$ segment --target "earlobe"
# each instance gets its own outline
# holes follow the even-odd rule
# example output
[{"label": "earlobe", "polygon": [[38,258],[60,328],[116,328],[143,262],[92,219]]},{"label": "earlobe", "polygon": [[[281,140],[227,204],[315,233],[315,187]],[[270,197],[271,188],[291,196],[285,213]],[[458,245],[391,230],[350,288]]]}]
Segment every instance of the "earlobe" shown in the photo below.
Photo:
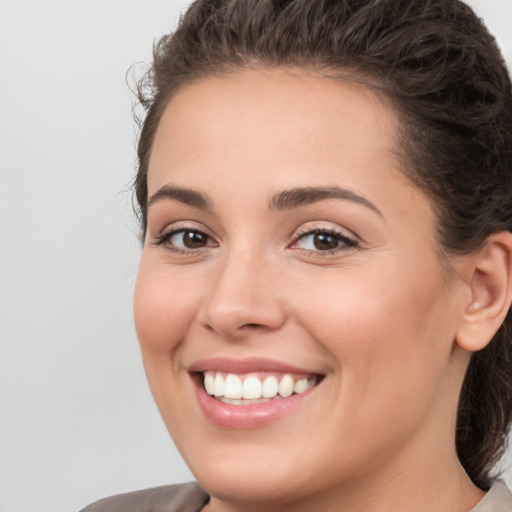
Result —
[{"label": "earlobe", "polygon": [[465,305],[462,321],[457,331],[456,342],[461,348],[473,352],[483,349],[491,340],[503,322],[512,302],[512,233],[506,232],[499,232],[489,237],[482,248],[474,256],[471,260],[473,266],[470,283],[471,291],[471,301]]}]

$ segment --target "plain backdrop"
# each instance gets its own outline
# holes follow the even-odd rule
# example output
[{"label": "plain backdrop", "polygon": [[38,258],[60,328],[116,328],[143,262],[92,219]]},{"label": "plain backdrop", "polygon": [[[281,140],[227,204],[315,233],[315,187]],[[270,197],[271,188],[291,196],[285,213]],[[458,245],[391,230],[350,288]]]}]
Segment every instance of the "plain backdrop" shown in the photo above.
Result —
[{"label": "plain backdrop", "polygon": [[[0,471],[0,512],[71,512],[102,496],[192,478],[171,442],[153,404],[143,373],[132,319],[131,300],[140,249],[129,188],[134,173],[136,130],[131,111],[132,100],[124,75],[133,63],[150,61],[153,40],[174,27],[186,0],[0,0]],[[512,60],[512,0],[472,0],[472,4],[496,34],[509,64]],[[512,469],[506,471],[507,482],[512,485]]]}]

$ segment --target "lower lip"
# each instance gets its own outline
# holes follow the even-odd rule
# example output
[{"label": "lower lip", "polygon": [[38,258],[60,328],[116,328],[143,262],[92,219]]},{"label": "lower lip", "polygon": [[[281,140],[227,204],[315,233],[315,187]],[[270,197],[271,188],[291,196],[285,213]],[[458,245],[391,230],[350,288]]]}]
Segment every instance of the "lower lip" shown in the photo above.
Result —
[{"label": "lower lip", "polygon": [[296,394],[286,398],[278,399],[263,403],[244,405],[235,405],[222,402],[207,394],[202,386],[196,380],[196,394],[198,402],[203,413],[209,421],[217,426],[228,429],[239,429],[239,430],[256,428],[266,426],[292,413],[304,404],[310,397],[312,392],[317,386],[314,387],[300,394]]}]

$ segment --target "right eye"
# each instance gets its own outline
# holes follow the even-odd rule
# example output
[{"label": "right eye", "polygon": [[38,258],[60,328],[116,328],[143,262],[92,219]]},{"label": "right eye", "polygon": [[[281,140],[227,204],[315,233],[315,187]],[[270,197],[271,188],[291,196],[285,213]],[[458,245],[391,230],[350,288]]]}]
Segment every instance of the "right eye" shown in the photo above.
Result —
[{"label": "right eye", "polygon": [[171,231],[158,236],[154,243],[156,246],[164,245],[170,250],[178,252],[186,252],[199,250],[207,247],[216,246],[215,242],[207,235],[201,231],[190,229],[181,229],[177,230]]}]

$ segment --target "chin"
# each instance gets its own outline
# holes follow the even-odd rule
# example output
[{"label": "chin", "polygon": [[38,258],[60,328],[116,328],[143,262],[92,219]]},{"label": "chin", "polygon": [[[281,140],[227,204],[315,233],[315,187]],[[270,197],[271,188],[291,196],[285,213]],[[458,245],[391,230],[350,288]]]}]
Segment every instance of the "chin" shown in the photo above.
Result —
[{"label": "chin", "polygon": [[218,461],[208,464],[198,464],[198,469],[191,468],[198,482],[209,495],[224,501],[259,503],[271,502],[272,504],[289,502],[301,495],[301,488],[305,489],[303,483],[296,476],[296,468],[288,468],[274,462],[254,461],[250,464],[241,464],[238,458],[234,456],[232,460]]}]

